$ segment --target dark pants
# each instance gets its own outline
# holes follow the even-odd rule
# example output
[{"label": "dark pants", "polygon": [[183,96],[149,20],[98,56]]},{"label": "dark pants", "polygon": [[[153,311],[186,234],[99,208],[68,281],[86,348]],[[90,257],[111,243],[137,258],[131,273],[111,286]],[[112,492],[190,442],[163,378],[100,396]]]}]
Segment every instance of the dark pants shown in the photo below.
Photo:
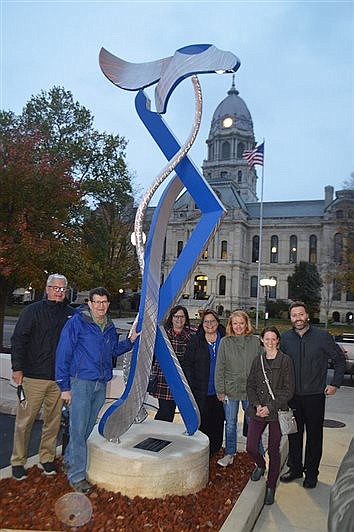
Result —
[{"label": "dark pants", "polygon": [[210,456],[216,453],[221,449],[223,440],[224,430],[224,412],[223,403],[217,399],[217,395],[209,395],[202,403],[198,403],[201,417],[201,423],[199,430],[208,436],[210,443]]},{"label": "dark pants", "polygon": [[[288,436],[289,442],[289,456],[288,463],[291,470],[300,475],[304,470],[306,478],[316,479],[319,473],[319,466],[322,455],[323,441],[323,427],[325,408],[325,394],[317,394],[304,396],[295,395],[289,404],[294,410],[295,417],[297,422],[298,432]],[[304,463],[303,460],[304,431],[306,428],[306,441]]]},{"label": "dark pants", "polygon": [[158,398],[159,408],[154,418],[156,420],[160,420],[170,422],[172,422],[174,418],[175,412],[176,403],[172,400],[169,400]]},{"label": "dark pants", "polygon": [[267,486],[275,490],[280,470],[280,449],[281,433],[279,423],[278,421],[269,421],[258,419],[250,419],[249,421],[247,439],[247,451],[256,463],[258,467],[265,469],[266,467],[264,457],[260,452],[259,448],[262,435],[268,424],[268,443],[269,469],[267,481]]}]

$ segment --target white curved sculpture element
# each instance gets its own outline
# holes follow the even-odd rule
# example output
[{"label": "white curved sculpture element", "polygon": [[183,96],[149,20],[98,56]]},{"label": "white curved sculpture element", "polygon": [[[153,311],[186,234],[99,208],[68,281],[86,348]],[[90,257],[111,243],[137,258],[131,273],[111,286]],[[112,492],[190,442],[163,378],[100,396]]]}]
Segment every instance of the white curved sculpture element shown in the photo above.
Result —
[{"label": "white curved sculpture element", "polygon": [[147,191],[137,210],[135,218],[135,225],[136,251],[142,275],[144,271],[144,251],[143,228],[143,224],[145,213],[151,199],[158,188],[163,182],[173,171],[182,159],[186,156],[193,144],[198,133],[200,127],[202,111],[202,95],[200,85],[197,76],[193,76],[192,81],[194,89],[195,99],[195,111],[193,127],[189,136],[185,143],[173,158],[168,163],[161,172],[155,179]]},{"label": "white curved sculpture element", "polygon": [[194,74],[217,72],[235,72],[241,63],[236,56],[230,52],[223,51],[210,44],[184,46],[176,51],[173,56],[146,63],[129,63],[114,55],[102,48],[100,54],[100,64],[103,71],[109,80],[122,89],[136,91],[157,83],[155,90],[155,99],[156,111],[161,114],[166,112],[168,100],[175,87],[184,79]]}]

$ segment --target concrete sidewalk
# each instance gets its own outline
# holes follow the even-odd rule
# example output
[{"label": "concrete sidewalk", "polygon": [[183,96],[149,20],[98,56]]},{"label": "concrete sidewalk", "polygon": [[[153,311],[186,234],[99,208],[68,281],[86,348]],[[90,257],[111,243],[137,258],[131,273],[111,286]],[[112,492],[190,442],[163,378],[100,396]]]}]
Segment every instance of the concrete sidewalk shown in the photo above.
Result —
[{"label": "concrete sidewalk", "polygon": [[[354,433],[354,418],[353,414],[354,394],[354,387],[344,386],[337,391],[336,395],[328,398],[326,405],[326,425],[344,424],[344,427],[324,428],[324,450],[320,470],[319,481],[317,487],[311,490],[304,489],[300,480],[287,484],[279,483],[276,493],[276,501],[273,506],[263,507],[263,501],[265,490],[265,482],[263,478],[258,482],[249,481],[245,489],[219,532],[248,532],[252,530],[256,532],[293,532],[326,531],[330,490],[335,480],[338,468],[348,448]],[[0,385],[0,412],[13,414],[17,403],[16,390],[9,382],[3,381]],[[2,479],[11,475],[11,468],[7,467],[0,471]],[[283,461],[286,459],[287,445],[284,437],[282,448]],[[238,448],[244,450],[245,439],[241,435]],[[37,458],[33,456],[28,465],[36,463]],[[240,419],[239,434],[242,434],[242,419]]]},{"label": "concrete sidewalk", "polygon": [[335,481],[338,468],[348,448],[354,433],[354,418],[353,414],[354,394],[354,387],[342,386],[333,397],[328,397],[326,405],[325,425],[336,425],[330,421],[342,423],[346,426],[334,428],[324,428],[324,446],[323,455],[320,467],[319,482],[315,489],[304,489],[300,479],[288,484],[279,483],[276,493],[276,503],[271,506],[264,506],[253,529],[254,532],[296,532],[304,531],[323,532],[327,530],[327,524],[330,490]]}]

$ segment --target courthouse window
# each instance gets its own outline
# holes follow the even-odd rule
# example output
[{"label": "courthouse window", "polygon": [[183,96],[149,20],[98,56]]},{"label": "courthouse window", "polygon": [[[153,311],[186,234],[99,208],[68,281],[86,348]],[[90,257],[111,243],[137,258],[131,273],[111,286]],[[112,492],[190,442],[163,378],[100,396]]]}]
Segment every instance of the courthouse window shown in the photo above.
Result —
[{"label": "courthouse window", "polygon": [[271,238],[270,255],[270,262],[273,263],[278,263],[278,237],[275,235],[274,234]]},{"label": "courthouse window", "polygon": [[227,241],[223,240],[222,242],[221,240],[221,259],[227,260]]},{"label": "courthouse window", "polygon": [[181,253],[183,249],[183,241],[178,241],[177,244],[177,256],[178,258]]},{"label": "courthouse window", "polygon": [[309,263],[312,264],[316,264],[317,260],[317,239],[316,235],[311,235],[309,239]]},{"label": "courthouse window", "polygon": [[295,235],[291,235],[293,236],[290,236],[289,247],[289,263],[294,263],[294,265],[297,261],[297,238]]},{"label": "courthouse window", "polygon": [[257,235],[255,235],[252,240],[252,262],[258,262],[259,256],[259,236]]},{"label": "courthouse window", "polygon": [[222,275],[221,275],[219,279],[219,295],[225,295],[226,293],[226,276]]}]

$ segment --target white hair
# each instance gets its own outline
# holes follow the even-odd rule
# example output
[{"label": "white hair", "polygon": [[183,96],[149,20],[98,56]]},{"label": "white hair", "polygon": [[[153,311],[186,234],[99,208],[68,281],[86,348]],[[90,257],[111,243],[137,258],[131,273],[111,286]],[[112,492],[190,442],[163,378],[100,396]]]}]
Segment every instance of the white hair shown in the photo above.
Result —
[{"label": "white hair", "polygon": [[47,286],[51,284],[54,280],[59,279],[64,281],[65,283],[66,288],[68,284],[67,278],[63,275],[58,273],[56,273],[49,275],[49,276],[46,283]]}]

